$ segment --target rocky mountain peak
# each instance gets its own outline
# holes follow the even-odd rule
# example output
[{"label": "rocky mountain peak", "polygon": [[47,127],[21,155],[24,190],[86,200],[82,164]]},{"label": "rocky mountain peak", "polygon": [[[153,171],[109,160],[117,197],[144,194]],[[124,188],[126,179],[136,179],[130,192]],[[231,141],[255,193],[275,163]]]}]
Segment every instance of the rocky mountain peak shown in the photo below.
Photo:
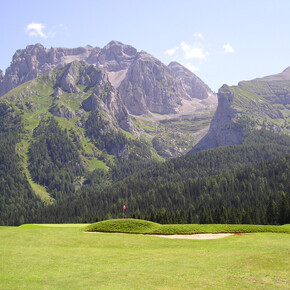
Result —
[{"label": "rocky mountain peak", "polygon": [[[66,92],[75,93],[79,91],[75,81],[81,81],[85,83],[89,81],[78,69],[77,61],[82,61],[103,70],[112,86],[116,89],[120,97],[130,113],[138,115],[152,112],[162,114],[168,114],[177,113],[178,109],[182,105],[182,100],[206,100],[207,104],[211,103],[212,96],[216,97],[208,87],[196,76],[180,64],[176,63],[172,63],[168,67],[159,60],[144,51],[139,52],[133,47],[117,41],[112,41],[103,48],[88,46],[69,49],[60,47],[47,49],[41,44],[30,45],[23,49],[17,50],[10,66],[6,71],[5,75],[0,76],[0,96],[19,85],[25,82],[33,79],[46,72],[51,71],[57,68],[61,68],[70,63],[72,64],[67,67],[58,83],[61,89]],[[89,68],[94,76],[98,75],[93,68]]]},{"label": "rocky mountain peak", "polygon": [[204,99],[208,98],[210,96],[214,95],[214,94],[208,86],[199,78],[193,73],[182,65],[177,62],[171,62],[168,66],[172,72],[175,77],[181,81],[182,85],[187,93],[191,98]]},{"label": "rocky mountain peak", "polygon": [[134,61],[128,69],[128,72],[118,88],[126,106],[131,114],[138,115],[145,114],[149,112],[164,114],[169,114],[176,113],[176,109],[180,105],[183,98],[187,98],[187,94],[182,89],[179,81],[175,79],[168,67],[163,64],[162,62],[145,52],[141,51],[137,55]]},{"label": "rocky mountain peak", "polygon": [[45,47],[41,44],[39,43],[34,44],[36,45],[29,45],[24,49],[20,49],[16,51],[12,59],[12,64],[16,62],[17,62],[18,58],[21,57],[25,57],[27,55],[35,55],[39,53],[45,53],[46,51]]},{"label": "rocky mountain peak", "polygon": [[104,47],[100,52],[99,56],[98,57],[98,64],[105,67],[109,72],[114,71],[114,72],[127,69],[128,67],[132,62],[137,53],[137,50],[131,46],[122,44],[121,42],[113,41],[112,41]]},{"label": "rocky mountain peak", "polygon": [[17,50],[12,59],[11,65],[6,69],[4,80],[0,84],[0,96],[4,94],[19,85],[25,82],[33,79],[46,72],[63,66],[76,60],[84,60],[89,57],[89,56],[94,49],[90,46],[82,47],[70,49],[64,48],[55,48],[47,49],[41,44],[37,43],[37,44],[28,46],[24,49]]},{"label": "rocky mountain peak", "polygon": [[106,50],[116,51],[114,52],[119,53],[123,55],[131,56],[135,56],[137,52],[137,50],[133,47],[129,45],[126,45],[118,41],[114,41],[114,40],[110,42],[103,48],[104,52]]}]

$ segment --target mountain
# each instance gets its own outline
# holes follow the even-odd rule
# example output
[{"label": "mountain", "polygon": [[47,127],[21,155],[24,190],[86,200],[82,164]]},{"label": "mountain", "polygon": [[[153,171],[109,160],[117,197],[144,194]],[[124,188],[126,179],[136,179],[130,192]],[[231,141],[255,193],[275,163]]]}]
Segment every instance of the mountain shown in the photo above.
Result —
[{"label": "mountain", "polygon": [[[4,74],[0,72],[0,87],[2,95],[0,101],[0,225],[16,225],[26,222],[85,222],[112,216],[119,217],[119,206],[126,203],[132,215],[167,221],[184,222],[186,210],[191,217],[187,220],[198,222],[210,221],[210,215],[214,213],[224,217],[215,220],[222,221],[276,223],[278,219],[269,221],[265,216],[266,202],[288,201],[289,149],[289,69],[278,75],[241,83],[236,87],[223,86],[218,93],[219,103],[215,115],[216,95],[197,76],[175,61],[167,66],[149,54],[113,40],[103,48],[88,46],[74,49],[56,48],[47,49],[38,44],[16,52],[11,65]],[[232,145],[191,154],[184,154],[206,134],[198,144],[195,151],[224,145]],[[262,203],[261,209],[257,209],[260,199]],[[268,174],[269,182],[265,179],[264,174]]]},{"label": "mountain", "polygon": [[[58,68],[64,67],[65,65],[74,61],[83,61],[88,64],[92,64],[102,69],[107,73],[109,81],[115,89],[117,89],[126,107],[130,113],[137,115],[145,114],[150,112],[162,114],[167,114],[176,113],[183,100],[196,99],[207,99],[209,95],[215,95],[209,88],[191,72],[179,65],[185,72],[187,80],[182,82],[183,77],[172,68],[172,64],[168,67],[158,60],[149,54],[143,51],[139,52],[131,46],[116,41],[112,41],[101,49],[97,47],[86,46],[72,49],[62,48],[54,48],[48,49],[40,44],[31,45],[22,50],[17,50],[13,57],[10,67],[6,70],[5,75],[0,74],[0,96],[23,83],[33,79],[48,71]],[[198,86],[196,82],[191,82],[192,79],[198,79]],[[215,102],[214,98],[211,102]]]},{"label": "mountain", "polygon": [[[196,128],[192,135],[207,127],[212,113],[215,108],[214,100],[203,99],[201,103],[197,97],[186,91],[180,77],[176,77],[171,69],[146,52],[138,52],[133,47],[112,41],[102,49],[88,46],[74,49],[56,48],[47,49],[38,44],[16,52],[11,63],[5,74],[1,73],[0,86],[2,95],[0,99],[0,120],[3,124],[0,129],[1,143],[1,157],[5,165],[0,168],[0,178],[4,179],[1,198],[3,206],[0,211],[1,219],[12,224],[17,224],[29,218],[29,208],[36,209],[48,204],[54,203],[77,194],[78,190],[85,185],[107,186],[169,157],[183,154],[194,142],[188,132],[189,127]],[[177,135],[174,129],[172,133],[168,128],[181,128]],[[184,112],[182,108],[189,103],[191,107]],[[192,111],[199,111],[194,117],[188,114]],[[209,94],[214,95],[206,85],[204,85]],[[188,71],[193,80],[197,77]],[[13,207],[13,200],[17,201],[17,205]],[[9,215],[14,209],[15,215]],[[132,91],[128,92],[130,86]]]},{"label": "mountain", "polygon": [[18,86],[23,83],[33,79],[48,71],[58,68],[62,67],[67,64],[75,60],[81,60],[85,59],[94,52],[97,48],[94,49],[90,46],[71,49],[61,48],[56,48],[46,49],[42,44],[38,44],[34,45],[28,45],[25,49],[21,49],[17,50],[13,57],[10,66],[6,70],[5,75],[0,85],[0,95],[3,95],[12,89]]},{"label": "mountain", "polygon": [[[23,49],[17,50],[13,57],[11,64],[6,70],[5,75],[0,73],[0,95],[10,94],[11,90],[27,83],[25,91],[30,85],[29,81],[37,82],[38,77],[59,69],[57,80],[51,80],[53,88],[54,103],[48,111],[55,116],[74,120],[80,113],[79,109],[73,110],[66,101],[72,101],[64,96],[68,93],[74,94],[75,103],[80,98],[79,107],[88,112],[101,107],[108,115],[110,120],[124,130],[142,138],[151,143],[160,156],[165,157],[180,156],[185,153],[204,136],[208,129],[209,124],[217,105],[217,98],[215,93],[194,74],[178,63],[172,63],[167,66],[151,55],[143,51],[139,52],[133,47],[116,41],[112,41],[102,48],[88,46],[70,49],[64,48],[45,48],[42,44],[30,45]],[[95,88],[85,101],[81,96],[82,90],[78,85],[86,85],[86,93],[88,89],[82,70],[88,70],[88,77],[100,70],[99,77],[92,77],[90,87],[95,80]],[[104,96],[104,86],[108,87],[110,92],[109,96]],[[98,86],[102,86],[103,92],[100,92]],[[79,70],[79,66],[88,67]],[[33,105],[42,107],[36,104],[37,100],[35,100]]]},{"label": "mountain", "polygon": [[255,129],[265,128],[274,132],[282,132],[288,134],[290,133],[290,68],[286,68],[282,73],[257,79],[250,81],[242,81],[236,86],[231,86],[223,85],[218,92],[218,106],[210,125],[210,128],[208,132],[191,151],[191,153],[206,149],[215,148],[219,146],[223,146],[241,144],[248,133]]}]

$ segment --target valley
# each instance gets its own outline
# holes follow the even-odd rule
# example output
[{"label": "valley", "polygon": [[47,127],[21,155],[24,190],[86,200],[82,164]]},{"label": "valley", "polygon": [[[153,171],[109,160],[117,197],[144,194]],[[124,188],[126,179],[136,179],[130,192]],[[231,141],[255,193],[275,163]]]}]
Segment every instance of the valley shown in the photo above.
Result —
[{"label": "valley", "polygon": [[85,289],[290,289],[290,64],[289,53],[290,1],[241,1],[215,0],[195,1],[181,0],[141,1],[75,0],[43,2],[42,1],[1,1],[0,114],[0,289]]},{"label": "valley", "polygon": [[[113,40],[103,48],[84,47],[75,49],[55,48],[47,49],[38,44],[16,52],[11,63],[0,83],[1,92],[0,109],[2,158],[9,161],[1,170],[3,207],[0,220],[2,225],[18,225],[24,222],[87,222],[120,217],[122,204],[129,204],[128,217],[135,217],[163,223],[225,223],[284,224],[289,220],[289,160],[290,148],[289,125],[289,68],[277,75],[240,83],[236,86],[221,86],[217,95],[195,75],[179,63],[173,62],[167,66],[149,54]],[[15,197],[10,195],[13,187]]]}]

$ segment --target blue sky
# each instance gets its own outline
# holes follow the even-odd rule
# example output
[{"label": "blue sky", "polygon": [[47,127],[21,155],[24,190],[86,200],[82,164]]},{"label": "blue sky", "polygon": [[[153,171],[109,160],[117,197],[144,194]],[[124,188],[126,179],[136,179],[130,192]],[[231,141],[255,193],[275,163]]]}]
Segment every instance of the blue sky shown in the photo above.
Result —
[{"label": "blue sky", "polygon": [[144,50],[156,57],[166,64],[173,60],[180,62],[189,68],[204,81],[215,91],[225,83],[232,85],[236,84],[240,81],[277,73],[290,66],[290,19],[289,15],[290,7],[290,0],[245,0],[241,1],[233,0],[142,0],[85,0],[79,1],[71,0],[29,1],[15,0],[3,1],[1,3],[0,31],[1,45],[0,69],[5,70],[9,65],[16,50],[25,48],[29,44],[41,43],[46,47],[75,47],[88,45],[102,47],[112,40],[116,40],[133,46],[139,50]]}]

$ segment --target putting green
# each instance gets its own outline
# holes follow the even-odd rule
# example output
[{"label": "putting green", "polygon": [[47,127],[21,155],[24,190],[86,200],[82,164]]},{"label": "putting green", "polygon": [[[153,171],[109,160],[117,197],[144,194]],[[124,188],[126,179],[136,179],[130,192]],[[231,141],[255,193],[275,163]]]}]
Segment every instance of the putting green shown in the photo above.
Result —
[{"label": "putting green", "polygon": [[99,233],[91,234],[84,233],[84,225],[76,225],[48,226],[0,227],[0,289],[159,289],[192,289],[196,288],[215,289],[253,288],[274,289],[287,289],[289,285],[290,235],[279,233],[262,233],[241,236],[233,235],[223,239],[209,240],[182,240],[166,239],[144,235]]}]

